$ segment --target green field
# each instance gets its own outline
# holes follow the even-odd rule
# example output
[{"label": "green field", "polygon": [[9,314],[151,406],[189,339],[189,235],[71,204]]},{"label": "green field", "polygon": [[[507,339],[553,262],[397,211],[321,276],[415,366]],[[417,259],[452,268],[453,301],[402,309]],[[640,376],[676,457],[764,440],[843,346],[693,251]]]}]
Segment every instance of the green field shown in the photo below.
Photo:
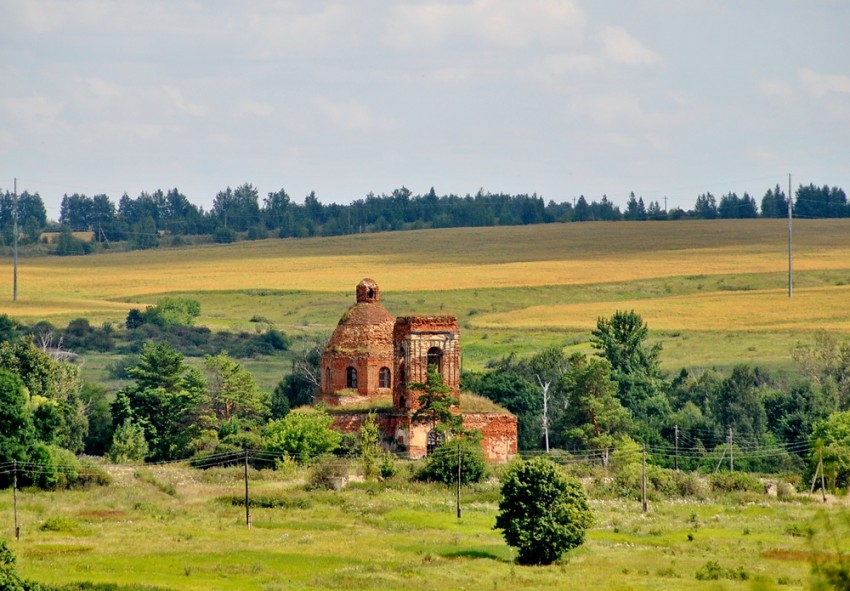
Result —
[{"label": "green field", "polygon": [[[23,576],[51,585],[86,582],[149,585],[165,589],[281,590],[286,589],[590,589],[790,589],[809,588],[811,561],[845,549],[846,514],[835,499],[825,506],[806,496],[782,498],[750,493],[705,500],[653,502],[645,515],[636,501],[593,500],[595,522],[586,544],[568,555],[561,563],[548,567],[522,567],[512,563],[513,553],[493,528],[498,503],[498,483],[468,486],[462,494],[463,517],[456,519],[454,489],[397,479],[381,484],[354,484],[341,491],[306,491],[302,473],[250,472],[250,493],[286,499],[286,507],[252,510],[252,529],[245,528],[245,510],[220,499],[244,494],[240,468],[199,471],[173,466],[140,468],[111,468],[116,482],[107,488],[52,493],[27,490],[18,494],[22,539],[12,543]],[[712,561],[725,570],[739,573],[734,580],[697,581],[696,572]],[[5,537],[11,537],[12,515],[11,491],[5,491],[0,502]]]},{"label": "green field", "polygon": [[[532,227],[434,230],[295,240],[278,240],[78,257],[22,258],[19,273],[19,301],[12,303],[9,283],[0,298],[1,310],[30,323],[45,319],[60,326],[79,316],[122,324],[129,308],[154,303],[164,294],[192,297],[202,302],[200,323],[218,329],[254,331],[253,316],[261,316],[295,338],[295,351],[329,334],[354,298],[354,287],[364,276],[374,278],[382,288],[382,301],[393,314],[440,313],[457,315],[462,331],[464,369],[480,369],[488,361],[511,353],[528,354],[551,345],[584,352],[598,316],[633,308],[649,323],[652,340],[663,343],[662,366],[671,373],[681,367],[715,366],[723,369],[742,361],[778,371],[792,370],[791,347],[823,329],[846,339],[850,329],[850,220],[803,220],[795,222],[794,298],[787,295],[787,223],[783,219],[673,222],[557,224]],[[239,469],[196,471],[180,466],[111,469],[115,482],[110,487],[60,492],[21,491],[18,499],[24,538],[12,543],[22,575],[53,586],[79,582],[151,585],[163,589],[412,589],[810,589],[811,560],[847,550],[848,522],[840,497],[825,505],[803,496],[773,498],[758,494],[653,502],[645,515],[638,503],[601,496],[591,501],[597,520],[585,544],[559,564],[544,568],[519,567],[493,526],[499,491],[495,482],[463,490],[464,518],[456,520],[453,490],[399,479],[380,484],[354,485],[340,492],[304,490],[305,472],[251,472],[251,492],[287,498],[287,508],[253,510],[253,528],[244,526],[244,509],[219,500],[243,492]],[[290,357],[245,360],[245,365],[268,390],[290,369]],[[107,380],[107,365],[119,360],[116,354],[83,355],[83,375],[114,389],[120,384]],[[1,537],[13,537],[12,492],[0,494]],[[700,581],[695,574],[710,562],[745,577]],[[4,261],[0,276],[11,277],[11,267]]]},{"label": "green field", "polygon": [[[653,338],[663,343],[662,365],[670,371],[693,366],[727,367],[743,361],[774,369],[789,367],[789,349],[820,329],[850,335],[850,220],[796,220],[794,227],[794,298],[788,298],[787,221],[757,220],[592,223],[412,231],[325,238],[273,240],[191,248],[112,253],[83,257],[24,258],[19,267],[19,301],[13,304],[9,288],[0,297],[2,309],[26,321],[49,320],[59,326],[76,317],[121,323],[130,307],[153,303],[165,293],[194,297],[202,301],[202,323],[214,328],[254,330],[249,318],[259,313],[293,336],[327,337],[354,296],[354,287],[364,276],[376,279],[383,291],[383,302],[393,314],[446,313],[458,316],[463,332],[464,368],[480,368],[489,360],[512,352],[527,353],[549,345],[583,349],[598,316],[608,316],[618,309],[635,309],[649,324]],[[0,276],[11,277],[8,261],[0,266]]]}]

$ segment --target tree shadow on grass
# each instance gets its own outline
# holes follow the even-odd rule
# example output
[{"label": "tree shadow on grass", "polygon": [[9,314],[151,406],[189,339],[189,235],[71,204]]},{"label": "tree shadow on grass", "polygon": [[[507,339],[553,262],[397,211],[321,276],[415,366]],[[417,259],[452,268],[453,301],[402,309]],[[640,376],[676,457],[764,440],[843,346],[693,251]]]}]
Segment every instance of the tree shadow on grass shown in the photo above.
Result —
[{"label": "tree shadow on grass", "polygon": [[507,563],[512,561],[491,552],[478,549],[465,549],[450,552],[442,553],[441,556],[448,559],[459,558],[484,559],[488,559]]}]

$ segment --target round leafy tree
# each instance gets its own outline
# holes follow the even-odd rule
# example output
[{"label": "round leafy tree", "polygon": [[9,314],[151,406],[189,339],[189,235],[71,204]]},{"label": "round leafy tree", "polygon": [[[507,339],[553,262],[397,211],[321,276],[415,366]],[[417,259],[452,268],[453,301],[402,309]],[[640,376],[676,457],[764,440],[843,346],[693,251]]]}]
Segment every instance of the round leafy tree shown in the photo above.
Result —
[{"label": "round leafy tree", "polygon": [[503,531],[503,536],[508,544],[518,549],[517,561],[521,564],[534,565],[551,564],[565,552],[583,543],[586,529],[592,524],[592,514],[588,505],[586,496],[579,482],[563,473],[557,466],[545,457],[539,457],[515,465],[505,477],[501,491],[502,495],[495,527]]}]

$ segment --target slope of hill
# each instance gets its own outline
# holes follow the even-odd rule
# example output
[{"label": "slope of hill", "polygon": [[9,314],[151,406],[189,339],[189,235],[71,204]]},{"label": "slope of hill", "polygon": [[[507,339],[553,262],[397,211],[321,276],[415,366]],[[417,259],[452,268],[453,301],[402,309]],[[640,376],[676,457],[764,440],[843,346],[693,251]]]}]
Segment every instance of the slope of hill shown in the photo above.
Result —
[{"label": "slope of hill", "polygon": [[[128,252],[82,257],[29,258],[19,265],[19,302],[11,303],[11,282],[0,299],[2,309],[28,322],[47,318],[58,325],[78,316],[121,322],[130,306],[151,303],[166,292],[190,295],[202,301],[202,322],[213,327],[243,327],[257,313],[295,334],[326,332],[333,326],[358,280],[369,276],[380,282],[388,308],[395,313],[441,311],[458,315],[463,324],[468,362],[476,366],[490,356],[550,344],[580,344],[598,316],[633,308],[641,314],[665,345],[664,362],[669,367],[754,361],[781,363],[792,344],[819,329],[850,333],[850,316],[844,305],[850,293],[850,220],[794,220],[795,297],[787,298],[787,221],[759,220],[594,223],[412,231],[327,238],[272,240],[193,248]],[[0,264],[0,276],[11,278],[11,261]]]}]

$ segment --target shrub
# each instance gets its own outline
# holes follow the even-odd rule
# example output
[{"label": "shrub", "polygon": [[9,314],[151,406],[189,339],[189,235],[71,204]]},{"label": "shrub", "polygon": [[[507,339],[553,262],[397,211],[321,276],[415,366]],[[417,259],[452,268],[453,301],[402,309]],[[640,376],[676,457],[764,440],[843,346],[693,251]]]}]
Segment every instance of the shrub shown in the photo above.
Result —
[{"label": "shrub", "polygon": [[477,441],[471,441],[465,438],[459,438],[448,442],[438,448],[428,457],[416,476],[418,480],[441,482],[445,484],[452,484],[458,481],[458,459],[460,455],[460,476],[462,484],[467,484],[481,482],[487,475],[487,464],[480,445]]},{"label": "shrub", "polygon": [[289,456],[304,464],[337,448],[341,440],[341,435],[336,431],[329,429],[333,419],[322,408],[304,407],[291,412],[282,419],[270,421],[266,427],[264,433],[266,451],[278,456]]},{"label": "shrub", "polygon": [[49,517],[39,528],[40,531],[75,533],[79,529],[79,525],[74,519],[67,517]]},{"label": "shrub", "polygon": [[537,458],[516,464],[503,481],[502,492],[495,528],[501,529],[507,544],[518,548],[518,562],[522,564],[550,564],[567,551],[583,543],[586,529],[592,524],[592,514],[588,505],[586,496],[578,481],[567,476],[553,463],[544,457]]},{"label": "shrub", "polygon": [[717,580],[721,579],[740,580],[747,580],[749,576],[742,566],[737,569],[730,569],[722,567],[715,561],[709,561],[696,571],[696,580]]},{"label": "shrub", "polygon": [[398,470],[394,456],[386,450],[383,454],[379,468],[379,474],[381,478],[385,480],[393,477],[397,474]]},{"label": "shrub", "polygon": [[110,461],[117,464],[122,463],[142,463],[148,454],[149,450],[144,431],[142,426],[128,419],[114,430],[112,444],[107,455]]},{"label": "shrub", "polygon": [[312,488],[321,489],[331,489],[335,490],[340,488],[349,474],[349,462],[341,458],[329,455],[321,458],[314,466],[310,477],[309,483]]},{"label": "shrub", "polygon": [[[249,495],[249,505],[253,508],[267,508],[272,509],[276,508],[289,509],[308,509],[312,507],[313,503],[310,497],[288,494],[284,496],[256,495]],[[217,499],[232,506],[245,507],[245,499],[244,495],[233,495]]]},{"label": "shrub", "polygon": [[223,226],[219,226],[213,233],[213,242],[221,244],[228,244],[232,243],[236,241],[236,232],[230,229]]},{"label": "shrub", "polygon": [[5,540],[0,539],[0,588],[4,591],[40,591],[40,585],[27,581],[20,578],[16,571],[15,565],[16,559],[12,550],[10,549]]},{"label": "shrub", "polygon": [[718,472],[709,476],[709,481],[712,491],[719,492],[764,492],[764,485],[756,477],[744,472]]}]

